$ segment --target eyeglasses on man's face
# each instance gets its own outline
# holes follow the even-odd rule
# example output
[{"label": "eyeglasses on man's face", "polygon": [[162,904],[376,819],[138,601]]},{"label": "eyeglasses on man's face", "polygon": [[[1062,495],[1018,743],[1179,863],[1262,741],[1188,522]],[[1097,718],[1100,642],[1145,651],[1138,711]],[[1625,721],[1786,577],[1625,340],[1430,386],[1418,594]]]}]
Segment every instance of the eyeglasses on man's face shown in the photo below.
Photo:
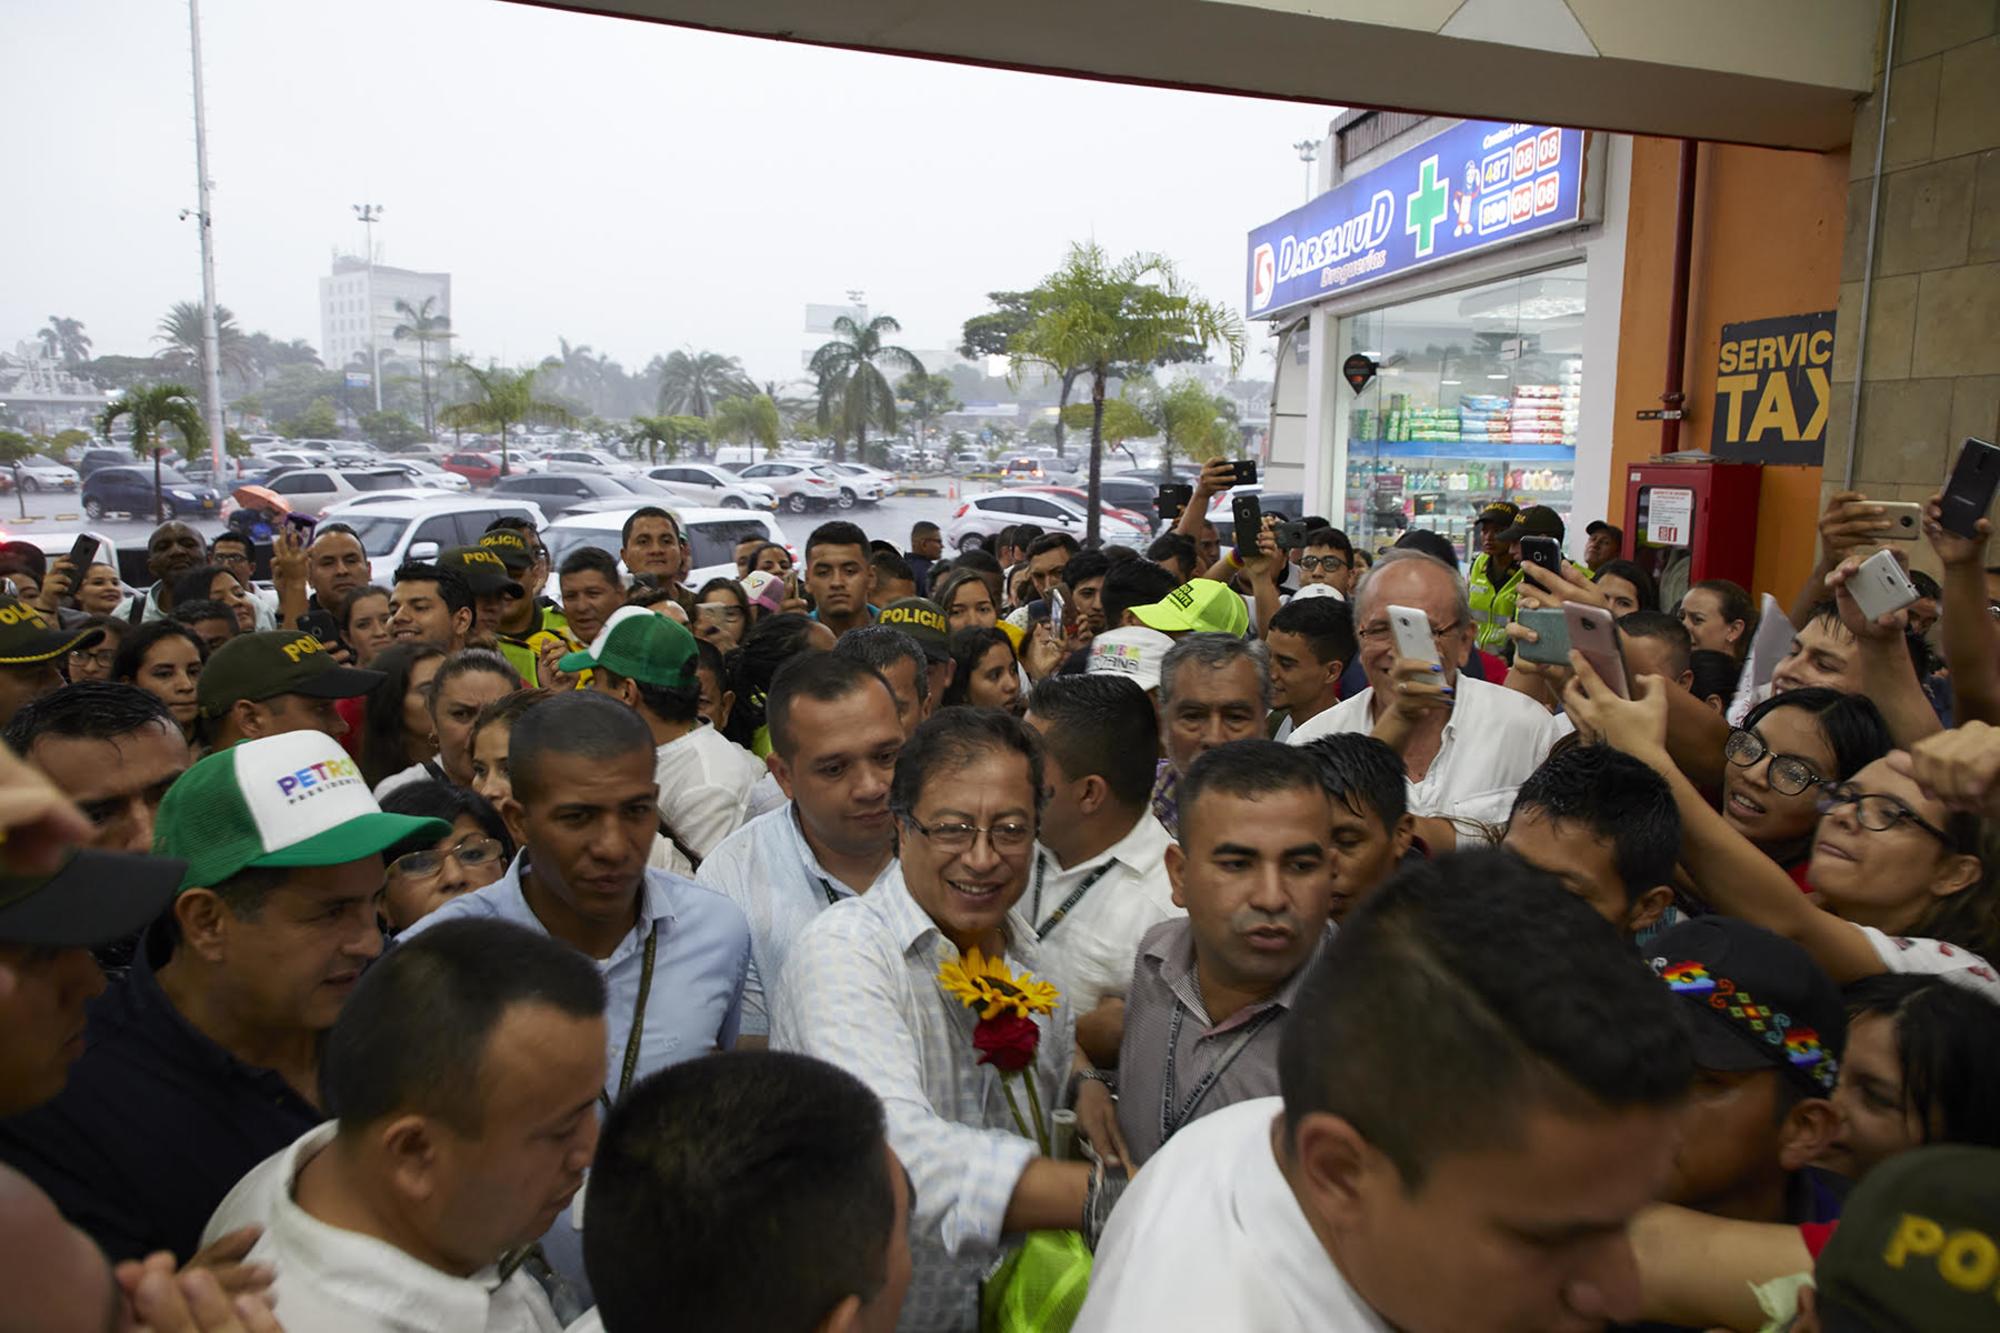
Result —
[{"label": "eyeglasses on man's face", "polygon": [[984,833],[996,851],[1012,853],[1026,849],[1035,839],[1035,828],[1030,824],[1008,821],[989,826],[979,826],[967,823],[951,822],[928,825],[910,819],[908,826],[925,837],[941,852],[962,853],[973,848],[979,835]]},{"label": "eyeglasses on man's face", "polygon": [[1351,568],[1351,562],[1339,556],[1318,556],[1306,555],[1301,557],[1298,563],[1301,569],[1310,572],[1323,570],[1327,572],[1338,572]]},{"label": "eyeglasses on man's face", "polygon": [[1797,795],[1824,781],[1810,762],[1800,757],[1771,751],[1761,737],[1752,731],[1739,729],[1732,732],[1725,746],[1724,756],[1737,767],[1751,768],[1768,755],[1771,760],[1767,778],[1768,785],[1780,794]]}]

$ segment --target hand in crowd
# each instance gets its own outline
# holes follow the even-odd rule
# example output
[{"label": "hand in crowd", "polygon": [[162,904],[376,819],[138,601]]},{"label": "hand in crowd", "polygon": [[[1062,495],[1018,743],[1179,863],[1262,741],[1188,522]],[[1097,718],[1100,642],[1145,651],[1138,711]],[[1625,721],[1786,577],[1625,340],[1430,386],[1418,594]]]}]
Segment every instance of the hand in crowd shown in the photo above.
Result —
[{"label": "hand in crowd", "polygon": [[1916,743],[1908,752],[1897,751],[1888,756],[1891,767],[1913,779],[1926,793],[1952,809],[2000,819],[2000,730],[1982,721],[1970,721],[1957,728],[1936,733]]},{"label": "hand in crowd", "polygon": [[811,603],[800,594],[796,572],[787,571],[784,577],[784,597],[779,607],[780,613],[794,613],[805,614],[811,610]]},{"label": "hand in crowd", "polygon": [[1108,1167],[1131,1163],[1132,1157],[1118,1125],[1115,1100],[1104,1084],[1095,1080],[1082,1080],[1078,1086],[1075,1104],[1078,1130]]},{"label": "hand in crowd", "polygon": [[1944,565],[1984,565],[1987,546],[1992,532],[1991,523],[1984,517],[1975,524],[1979,537],[1968,538],[1944,529],[1941,523],[1941,494],[1933,494],[1925,504],[1923,526],[1926,537]]},{"label": "hand in crowd", "polygon": [[1255,553],[1243,553],[1240,545],[1238,550],[1242,557],[1244,573],[1253,582],[1275,583],[1277,574],[1285,567],[1285,556],[1276,543],[1275,530],[1280,520],[1276,514],[1266,514],[1257,536]]},{"label": "hand in crowd", "polygon": [[1584,570],[1565,559],[1562,563],[1562,577],[1557,577],[1535,563],[1522,564],[1523,584],[1518,596],[1518,606],[1523,609],[1559,607],[1565,600],[1608,610],[1610,601]]},{"label": "hand in crowd", "polygon": [[216,1270],[192,1263],[176,1273],[171,1253],[161,1252],[142,1260],[119,1265],[115,1275],[137,1323],[124,1326],[136,1333],[284,1333],[262,1289],[269,1286],[269,1274],[257,1288],[232,1287]]},{"label": "hand in crowd", "polygon": [[1066,644],[1055,638],[1045,620],[1033,625],[1020,655],[1021,665],[1031,680],[1039,681],[1052,674],[1060,667],[1066,655]]},{"label": "hand in crowd", "polygon": [[76,581],[75,569],[66,554],[51,561],[34,605],[46,615],[53,616],[72,591]]},{"label": "hand in crowd", "polygon": [[284,523],[273,532],[273,551],[271,560],[272,582],[281,592],[289,586],[304,588],[306,581],[307,561],[304,536],[297,527]]},{"label": "hand in crowd", "polygon": [[1598,675],[1579,651],[1572,650],[1569,656],[1572,675],[1563,692],[1564,709],[1581,733],[1603,742],[1654,767],[1671,763],[1665,750],[1668,714],[1667,683],[1658,676],[1634,676],[1631,681],[1634,698],[1621,698]]},{"label": "hand in crowd", "polygon": [[1381,710],[1373,730],[1374,736],[1401,754],[1408,745],[1416,730],[1428,716],[1451,711],[1456,688],[1445,683],[1442,667],[1419,659],[1398,658],[1394,667],[1395,687],[1387,707]]},{"label": "hand in crowd", "polygon": [[559,640],[553,640],[544,644],[537,654],[537,667],[539,683],[544,687],[560,690],[575,688],[576,676],[559,670],[559,662],[570,651],[567,644]]},{"label": "hand in crowd", "polygon": [[1857,639],[1891,641],[1901,641],[1908,625],[1908,610],[1904,609],[1871,620],[1861,611],[1848,586],[1850,580],[1859,569],[1864,557],[1860,555],[1848,555],[1827,575],[1826,582],[1834,597],[1842,623]]},{"label": "hand in crowd", "polygon": [[1224,458],[1212,458],[1203,464],[1195,485],[1190,507],[1201,513],[1206,513],[1206,501],[1211,497],[1229,491],[1235,484],[1234,464],[1231,460]]},{"label": "hand in crowd", "polygon": [[1831,566],[1857,550],[1864,553],[1880,545],[1892,535],[1893,527],[1882,505],[1870,502],[1860,491],[1840,491],[1830,497],[1818,524],[1822,545],[1822,564]]}]

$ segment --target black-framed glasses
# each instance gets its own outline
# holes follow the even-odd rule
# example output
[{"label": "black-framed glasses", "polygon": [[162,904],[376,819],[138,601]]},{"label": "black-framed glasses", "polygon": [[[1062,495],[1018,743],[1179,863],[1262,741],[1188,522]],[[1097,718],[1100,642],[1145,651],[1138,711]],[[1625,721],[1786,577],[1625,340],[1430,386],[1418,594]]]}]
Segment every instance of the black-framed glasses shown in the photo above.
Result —
[{"label": "black-framed glasses", "polygon": [[404,854],[390,863],[389,870],[408,879],[419,880],[434,878],[442,872],[447,857],[458,862],[461,867],[472,870],[491,865],[502,856],[504,848],[498,840],[488,837],[468,839],[447,850],[427,849]]},{"label": "black-framed glasses", "polygon": [[970,850],[975,844],[979,834],[984,833],[993,847],[1002,853],[1024,850],[1036,839],[1033,825],[1010,821],[988,826],[979,826],[967,823],[940,823],[927,826],[912,819],[906,821],[912,829],[924,836],[941,851],[959,853]]},{"label": "black-framed glasses", "polygon": [[1750,730],[1734,729],[1725,744],[1724,756],[1732,763],[1743,768],[1752,767],[1768,755],[1771,760],[1767,782],[1776,791],[1785,795],[1797,795],[1824,782],[1809,761],[1797,756],[1771,751],[1760,736]]},{"label": "black-framed glasses", "polygon": [[1889,831],[1905,823],[1913,825],[1937,839],[1950,850],[1958,851],[1958,844],[1949,834],[1923,818],[1897,797],[1883,793],[1863,793],[1850,784],[1824,784],[1817,805],[1822,816],[1849,804],[1855,806],[1855,818],[1860,827],[1872,831]]},{"label": "black-framed glasses", "polygon": [[1301,557],[1298,563],[1301,569],[1307,571],[1315,571],[1323,569],[1329,572],[1338,572],[1352,567],[1350,561],[1338,556],[1329,556],[1321,557],[1308,555]]}]

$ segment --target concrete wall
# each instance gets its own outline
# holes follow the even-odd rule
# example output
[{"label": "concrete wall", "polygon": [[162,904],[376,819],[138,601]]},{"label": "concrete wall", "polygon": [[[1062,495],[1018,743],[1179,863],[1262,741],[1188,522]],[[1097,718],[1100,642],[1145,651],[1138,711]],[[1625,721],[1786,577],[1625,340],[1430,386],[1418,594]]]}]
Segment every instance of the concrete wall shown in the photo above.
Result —
[{"label": "concrete wall", "polygon": [[[1938,489],[1964,436],[2000,439],[2000,179],[2000,0],[1901,0],[1884,137],[1879,90],[1857,109],[1847,191],[1846,234],[1833,371],[1835,401],[1829,427],[1824,490],[1838,489],[1846,469],[1856,366],[1861,366],[1862,389],[1853,470],[1856,487],[1877,498],[1919,501]],[[1864,330],[1859,317],[1878,138],[1883,161],[1870,309]],[[1927,544],[1912,553],[1921,564],[1931,556]]]},{"label": "concrete wall", "polygon": [[[1699,151],[1686,362],[1687,417],[1681,424],[1680,447],[1706,450],[1713,425],[1721,326],[1746,320],[1832,309],[1841,296],[1842,219],[1849,189],[1846,153],[1816,154],[1705,143]],[[1661,425],[1636,419],[1637,411],[1659,407],[1664,387],[1680,143],[1649,137],[1633,141],[1623,308],[1620,323],[1609,514],[1623,515],[1625,466],[1650,458],[1660,448]],[[1766,467],[1761,495],[1753,592],[1769,590],[1786,601],[1812,567],[1820,468]]]}]

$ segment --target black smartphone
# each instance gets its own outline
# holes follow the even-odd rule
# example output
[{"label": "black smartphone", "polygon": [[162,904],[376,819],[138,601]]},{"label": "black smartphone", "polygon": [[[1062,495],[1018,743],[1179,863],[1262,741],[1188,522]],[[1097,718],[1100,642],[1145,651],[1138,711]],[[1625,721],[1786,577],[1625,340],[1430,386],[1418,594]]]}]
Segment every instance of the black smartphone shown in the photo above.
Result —
[{"label": "black smartphone", "polygon": [[1303,520],[1289,520],[1278,525],[1274,533],[1276,542],[1280,550],[1286,551],[1301,550],[1305,548],[1308,526]]},{"label": "black smartphone", "polygon": [[1177,519],[1191,501],[1193,492],[1191,485],[1179,483],[1167,483],[1158,487],[1155,500],[1155,507],[1163,521],[1171,522]]},{"label": "black smartphone", "polygon": [[1262,524],[1261,508],[1257,495],[1236,495],[1231,502],[1233,529],[1233,541],[1239,551],[1248,557],[1256,555],[1258,537]]},{"label": "black smartphone", "polygon": [[90,534],[86,533],[79,536],[73,544],[67,556],[71,566],[71,578],[73,583],[80,584],[85,570],[93,563],[101,544],[98,538]]},{"label": "black smartphone", "polygon": [[1967,437],[1941,496],[1940,523],[1945,530],[1966,538],[1977,539],[1977,522],[1987,515],[2000,482],[2000,449],[1990,442]]},{"label": "black smartphone", "polygon": [[1258,475],[1256,459],[1239,459],[1231,461],[1233,477],[1232,485],[1253,485],[1257,483]]},{"label": "black smartphone", "polygon": [[1540,567],[1552,575],[1562,577],[1560,543],[1552,536],[1528,535],[1519,539],[1523,561]]},{"label": "black smartphone", "polygon": [[339,630],[332,614],[324,610],[311,610],[300,616],[300,629],[310,633],[324,645],[330,648],[337,647],[340,641]]},{"label": "black smartphone", "polygon": [[309,540],[318,525],[319,520],[316,516],[294,512],[285,514],[283,519],[284,523],[298,530]]}]

